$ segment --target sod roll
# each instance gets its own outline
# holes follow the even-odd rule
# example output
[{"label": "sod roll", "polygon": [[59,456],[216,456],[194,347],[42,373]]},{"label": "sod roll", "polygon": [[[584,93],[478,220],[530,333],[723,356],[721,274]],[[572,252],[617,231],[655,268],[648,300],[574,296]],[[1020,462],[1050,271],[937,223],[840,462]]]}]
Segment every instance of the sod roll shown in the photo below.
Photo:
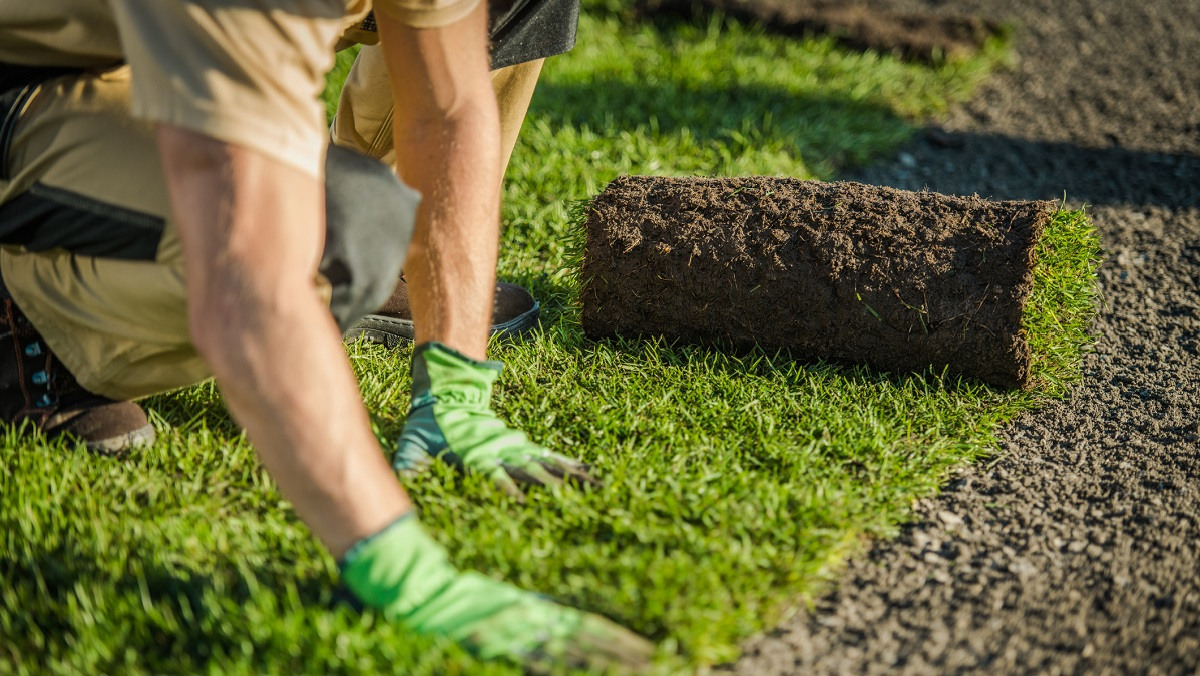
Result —
[{"label": "sod roll", "polygon": [[616,179],[592,203],[587,217],[581,301],[583,327],[589,338],[659,335],[686,342],[785,350],[799,360],[868,365],[891,373],[943,369],[1005,388],[1029,388],[1031,353],[1022,330],[1023,311],[1033,284],[1033,250],[1055,206],[1052,202],[1000,202],[864,185],[759,177],[715,179],[626,176]]}]

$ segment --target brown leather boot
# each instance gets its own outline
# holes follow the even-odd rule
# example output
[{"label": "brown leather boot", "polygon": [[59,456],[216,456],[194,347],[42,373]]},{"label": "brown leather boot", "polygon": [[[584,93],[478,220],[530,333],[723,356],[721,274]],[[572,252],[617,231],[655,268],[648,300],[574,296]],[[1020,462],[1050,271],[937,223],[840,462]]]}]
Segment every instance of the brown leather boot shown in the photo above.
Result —
[{"label": "brown leather boot", "polygon": [[49,437],[69,435],[81,440],[91,450],[106,453],[113,453],[154,443],[155,433],[144,411],[134,402],[110,400],[85,390],[51,351],[40,335],[6,292],[0,291],[0,421],[10,426],[18,426],[26,421]]},{"label": "brown leather boot", "polygon": [[[345,338],[350,341],[360,338],[392,348],[403,342],[413,342],[414,330],[406,280],[402,274],[400,280],[388,301],[376,314],[366,315],[346,332]],[[501,282],[496,285],[491,328],[492,335],[515,337],[532,329],[537,323],[540,312],[540,305],[527,290],[517,285]]]}]

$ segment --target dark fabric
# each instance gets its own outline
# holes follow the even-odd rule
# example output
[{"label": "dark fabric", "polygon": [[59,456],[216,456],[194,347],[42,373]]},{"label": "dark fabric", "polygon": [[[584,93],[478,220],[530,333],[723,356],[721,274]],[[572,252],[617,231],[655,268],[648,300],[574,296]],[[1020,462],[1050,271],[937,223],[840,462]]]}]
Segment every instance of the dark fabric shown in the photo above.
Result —
[{"label": "dark fabric", "polygon": [[319,270],[333,286],[331,309],[342,331],[346,331],[361,318],[383,306],[396,287],[414,228],[420,195],[398,180],[390,168],[378,161],[348,148],[330,146],[326,161],[326,200],[327,228],[325,249]]},{"label": "dark fabric", "polygon": [[20,245],[33,252],[59,248],[82,255],[127,260],[154,260],[165,223],[160,217],[104,202],[68,190],[47,186],[39,183],[0,206],[0,244]]},{"label": "dark fabric", "polygon": [[0,62],[0,92],[6,92],[10,90],[23,88],[29,85],[36,85],[58,76],[84,72],[79,68],[52,66],[34,66],[11,64]]},{"label": "dark fabric", "polygon": [[[580,0],[500,0],[489,3],[489,38],[491,46],[492,70],[549,57],[567,52],[575,45],[578,19],[580,8]],[[359,30],[376,32],[376,24],[372,11],[359,26]]]},{"label": "dark fabric", "polygon": [[[164,225],[162,218],[85,196],[65,189],[36,184],[0,206],[0,243],[20,245],[34,252],[60,248],[82,255],[131,260],[154,260]],[[23,66],[0,62],[0,180],[10,179],[9,149],[21,109],[38,85],[57,77],[82,73],[84,68]]]},{"label": "dark fabric", "polygon": [[580,8],[580,0],[514,0],[510,3],[498,2],[491,4],[490,37],[492,48],[492,70],[549,57],[567,52],[575,45],[578,19]]}]

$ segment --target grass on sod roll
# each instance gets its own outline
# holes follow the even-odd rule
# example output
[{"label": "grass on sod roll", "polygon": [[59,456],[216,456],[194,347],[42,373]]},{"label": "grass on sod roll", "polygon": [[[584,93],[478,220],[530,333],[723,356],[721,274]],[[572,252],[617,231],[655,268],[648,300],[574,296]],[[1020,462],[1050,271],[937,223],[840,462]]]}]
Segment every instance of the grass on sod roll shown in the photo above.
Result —
[{"label": "grass on sod roll", "polygon": [[[1046,395],[995,392],[977,385],[797,363],[769,354],[732,354],[647,340],[594,344],[583,340],[574,303],[576,271],[568,266],[569,204],[598,192],[617,173],[832,175],[837,166],[886,154],[911,134],[910,124],[967,95],[1001,53],[933,68],[837,50],[827,39],[795,42],[720,22],[663,29],[625,23],[610,10],[588,6],[575,52],[550,61],[507,178],[501,276],[531,287],[544,304],[542,331],[532,342],[496,345],[492,355],[508,363],[494,402],[498,413],[545,445],[593,463],[605,484],[598,489],[530,490],[528,504],[516,505],[482,479],[440,469],[407,483],[431,532],[448,547],[455,562],[610,616],[662,643],[666,671],[729,659],[742,639],[778,620],[866,536],[893,534],[915,499],[933,493],[950,468],[991,451],[996,428]],[[9,429],[0,436],[0,671],[510,673],[511,665],[476,663],[459,648],[334,605],[335,566],[289,507],[225,412],[213,384],[205,384],[147,401],[160,440],[153,448],[121,458],[99,457],[65,442],[30,440]],[[1095,236],[1082,212],[1063,212],[1048,235],[1030,327],[1053,393],[1074,377],[1094,300]],[[407,406],[410,352],[357,345],[348,351],[382,436],[398,436]]]},{"label": "grass on sod roll", "polygon": [[1101,255],[1098,233],[1083,209],[1073,210],[1062,208],[1052,216],[1035,250],[1034,285],[1025,309],[1023,325],[1032,352],[1031,375],[1042,397],[1062,397],[1070,384],[1078,380],[1081,351],[1092,342],[1088,332],[1101,300],[1095,282]]}]

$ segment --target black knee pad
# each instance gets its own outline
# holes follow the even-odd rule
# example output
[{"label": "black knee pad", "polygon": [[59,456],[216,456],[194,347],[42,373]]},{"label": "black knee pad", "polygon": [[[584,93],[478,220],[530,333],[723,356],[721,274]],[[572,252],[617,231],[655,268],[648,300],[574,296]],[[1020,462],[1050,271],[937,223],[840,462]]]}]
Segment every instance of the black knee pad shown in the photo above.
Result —
[{"label": "black knee pad", "polygon": [[330,145],[325,164],[326,182],[326,241],[320,271],[332,286],[331,310],[343,332],[363,316],[380,309],[396,286],[410,244],[420,198],[419,193],[400,182],[388,166],[357,151]]},{"label": "black knee pad", "polygon": [[492,46],[491,65],[493,70],[529,61],[550,57],[569,51],[575,44],[580,5],[580,0],[495,0],[489,3],[489,38]]}]

